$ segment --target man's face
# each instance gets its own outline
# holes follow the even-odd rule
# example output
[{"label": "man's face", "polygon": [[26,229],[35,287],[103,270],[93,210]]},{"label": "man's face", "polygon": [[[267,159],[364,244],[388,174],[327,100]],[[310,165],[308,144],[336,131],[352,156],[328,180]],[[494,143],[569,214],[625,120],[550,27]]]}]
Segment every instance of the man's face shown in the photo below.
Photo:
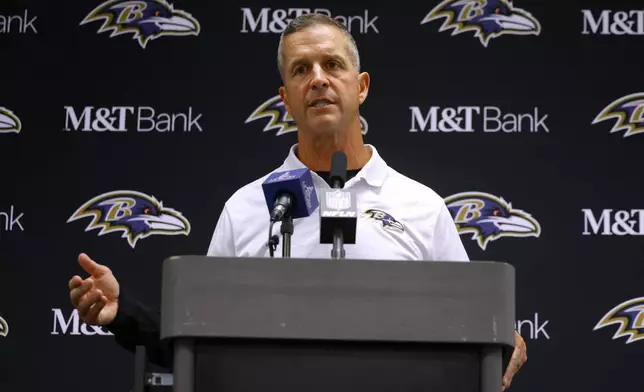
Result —
[{"label": "man's face", "polygon": [[309,132],[316,134],[334,133],[345,130],[357,118],[359,105],[366,99],[369,85],[369,75],[365,73],[359,74],[353,64],[353,59],[349,52],[349,42],[342,32],[333,26],[319,25],[310,27],[286,37],[283,44],[283,53],[284,67],[283,72],[284,86],[280,88],[280,94],[288,111],[294,118],[300,131]]}]

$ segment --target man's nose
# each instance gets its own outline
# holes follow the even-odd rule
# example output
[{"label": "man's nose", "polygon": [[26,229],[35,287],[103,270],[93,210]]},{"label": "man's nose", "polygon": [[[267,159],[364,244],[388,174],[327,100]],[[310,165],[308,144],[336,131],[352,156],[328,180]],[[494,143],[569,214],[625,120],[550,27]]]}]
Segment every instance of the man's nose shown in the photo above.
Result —
[{"label": "man's nose", "polygon": [[328,87],[329,84],[328,79],[323,69],[318,65],[317,65],[313,67],[313,76],[312,81],[311,83],[313,88],[323,88]]}]

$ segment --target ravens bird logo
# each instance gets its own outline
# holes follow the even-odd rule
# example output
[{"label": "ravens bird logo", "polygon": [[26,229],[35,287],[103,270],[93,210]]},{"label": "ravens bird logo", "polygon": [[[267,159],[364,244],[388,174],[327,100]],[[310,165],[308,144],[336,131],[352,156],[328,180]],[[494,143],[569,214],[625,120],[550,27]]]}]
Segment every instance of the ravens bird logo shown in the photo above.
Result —
[{"label": "ravens bird logo", "polygon": [[20,119],[10,110],[4,107],[0,107],[0,133],[18,133],[22,130],[22,125]]},{"label": "ravens bird logo", "polygon": [[615,133],[621,131],[626,131],[623,136],[624,138],[644,132],[644,93],[635,93],[618,99],[613,102],[603,109],[599,115],[593,121],[593,125],[606,120],[613,119],[617,119],[610,133]]},{"label": "ravens bird logo", "polygon": [[404,233],[404,229],[403,225],[394,218],[388,213],[384,211],[377,209],[369,209],[364,212],[364,216],[381,222],[383,227],[387,229],[391,229],[399,231]]},{"label": "ravens bird logo", "polygon": [[67,223],[87,217],[93,218],[84,231],[100,229],[99,236],[115,232],[122,232],[122,238],[126,238],[130,246],[134,248],[139,240],[155,234],[160,235],[189,235],[191,228],[190,223],[180,212],[163,206],[162,202],[153,197],[140,192],[123,190],[106,193],[93,198],[80,207],[69,219]]},{"label": "ravens bird logo", "polygon": [[[281,98],[278,94],[266,101],[261,105],[246,119],[245,124],[267,117],[270,119],[262,131],[267,132],[273,130],[277,130],[276,137],[287,133],[296,131],[297,127],[293,118],[287,111]],[[360,122],[363,136],[368,132],[368,125],[365,119],[360,115]]]},{"label": "ravens bird logo", "polygon": [[606,327],[610,325],[617,324],[618,328],[613,336],[613,340],[624,337],[628,337],[625,344],[633,343],[633,342],[644,339],[644,297],[640,297],[623,302],[616,306],[603,316],[594,328],[593,331]]},{"label": "ravens bird logo", "polygon": [[8,324],[4,318],[0,316],[0,336],[6,337],[7,336],[9,332],[9,328]]},{"label": "ravens bird logo", "polygon": [[137,40],[141,47],[145,49],[149,41],[165,36],[175,36],[200,35],[200,24],[193,16],[181,10],[177,10],[165,0],[110,0],[101,4],[90,12],[80,24],[81,25],[103,20],[103,24],[98,31],[98,34],[111,31],[110,38],[124,34],[133,34],[133,39]]},{"label": "ravens bird logo", "polygon": [[459,234],[472,233],[472,240],[476,240],[480,248],[485,250],[489,242],[504,237],[539,237],[541,230],[540,224],[528,213],[514,208],[502,198],[483,192],[463,192],[445,198],[445,202],[456,224]]},{"label": "ravens bird logo", "polygon": [[510,0],[444,0],[429,12],[421,22],[420,25],[444,18],[443,23],[439,31],[453,30],[452,35],[462,34],[468,32],[474,32],[474,37],[479,39],[482,45],[486,48],[491,40],[505,34],[512,35],[540,35],[541,27],[537,19],[528,12],[514,6]]}]

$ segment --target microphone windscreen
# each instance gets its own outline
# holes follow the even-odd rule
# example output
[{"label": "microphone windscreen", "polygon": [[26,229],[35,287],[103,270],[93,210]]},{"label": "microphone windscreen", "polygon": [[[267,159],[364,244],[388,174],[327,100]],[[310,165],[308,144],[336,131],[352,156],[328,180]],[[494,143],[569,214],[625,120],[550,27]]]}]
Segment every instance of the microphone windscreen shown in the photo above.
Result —
[{"label": "microphone windscreen", "polygon": [[266,178],[262,185],[267,207],[270,214],[274,207],[276,199],[283,193],[287,193],[291,195],[293,203],[290,213],[293,219],[309,216],[316,210],[319,204],[311,173],[308,168],[297,169],[272,173]]}]

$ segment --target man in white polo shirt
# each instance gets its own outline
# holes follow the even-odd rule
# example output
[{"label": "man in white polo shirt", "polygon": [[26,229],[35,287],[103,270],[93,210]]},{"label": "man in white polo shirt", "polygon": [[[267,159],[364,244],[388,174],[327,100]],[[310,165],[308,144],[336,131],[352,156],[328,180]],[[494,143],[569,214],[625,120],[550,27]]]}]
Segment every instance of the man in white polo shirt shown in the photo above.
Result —
[{"label": "man in white polo shirt", "polygon": [[[386,164],[373,146],[367,145],[371,157],[360,171],[352,170],[344,187],[355,190],[357,205],[361,214],[358,219],[356,231],[356,244],[345,244],[346,257],[350,259],[369,259],[469,261],[453,220],[442,198],[431,189],[397,172]],[[241,188],[227,201],[221,214],[208,250],[208,255],[217,256],[260,257],[269,255],[267,244],[267,223],[258,222],[258,218],[268,213],[261,185],[269,174]],[[319,243],[320,221],[317,213],[307,217],[294,220],[294,232],[291,244],[291,256],[302,258],[322,258],[329,257],[331,245]],[[283,164],[273,172],[278,172],[307,167],[297,157],[298,144],[291,148]],[[330,188],[328,172],[312,172],[315,189]],[[276,224],[275,233],[280,233]]]},{"label": "man in white polo shirt", "polygon": [[[387,165],[373,146],[363,144],[358,108],[368,96],[370,75],[360,71],[360,60],[355,42],[344,26],[333,19],[321,14],[308,14],[293,20],[282,34],[278,51],[278,66],[283,82],[279,95],[298,126],[298,143],[291,150],[283,165],[275,171],[306,167],[315,173],[313,177],[317,188],[326,187],[332,156],[337,150],[346,153],[350,177],[344,188],[355,188],[358,208],[363,215],[358,219],[356,244],[345,244],[346,258],[364,258],[457,261],[469,261],[451,217],[441,197],[430,189],[398,173]],[[81,266],[90,276],[85,279],[75,275],[69,282],[70,298],[81,319],[88,324],[105,326],[113,333],[118,344],[133,352],[136,345],[145,345],[151,362],[171,368],[171,347],[159,339],[159,311],[149,309],[123,291],[109,268],[81,254],[78,259]],[[241,188],[227,201],[216,226],[207,254],[213,256],[256,256],[269,255],[266,244],[268,220],[258,223],[257,216],[268,214],[261,186],[264,177]],[[290,256],[304,258],[324,258],[329,256],[330,246],[319,243],[319,217],[315,215],[296,220]],[[515,354],[503,378],[504,390],[526,359],[524,342],[517,333]]]}]

